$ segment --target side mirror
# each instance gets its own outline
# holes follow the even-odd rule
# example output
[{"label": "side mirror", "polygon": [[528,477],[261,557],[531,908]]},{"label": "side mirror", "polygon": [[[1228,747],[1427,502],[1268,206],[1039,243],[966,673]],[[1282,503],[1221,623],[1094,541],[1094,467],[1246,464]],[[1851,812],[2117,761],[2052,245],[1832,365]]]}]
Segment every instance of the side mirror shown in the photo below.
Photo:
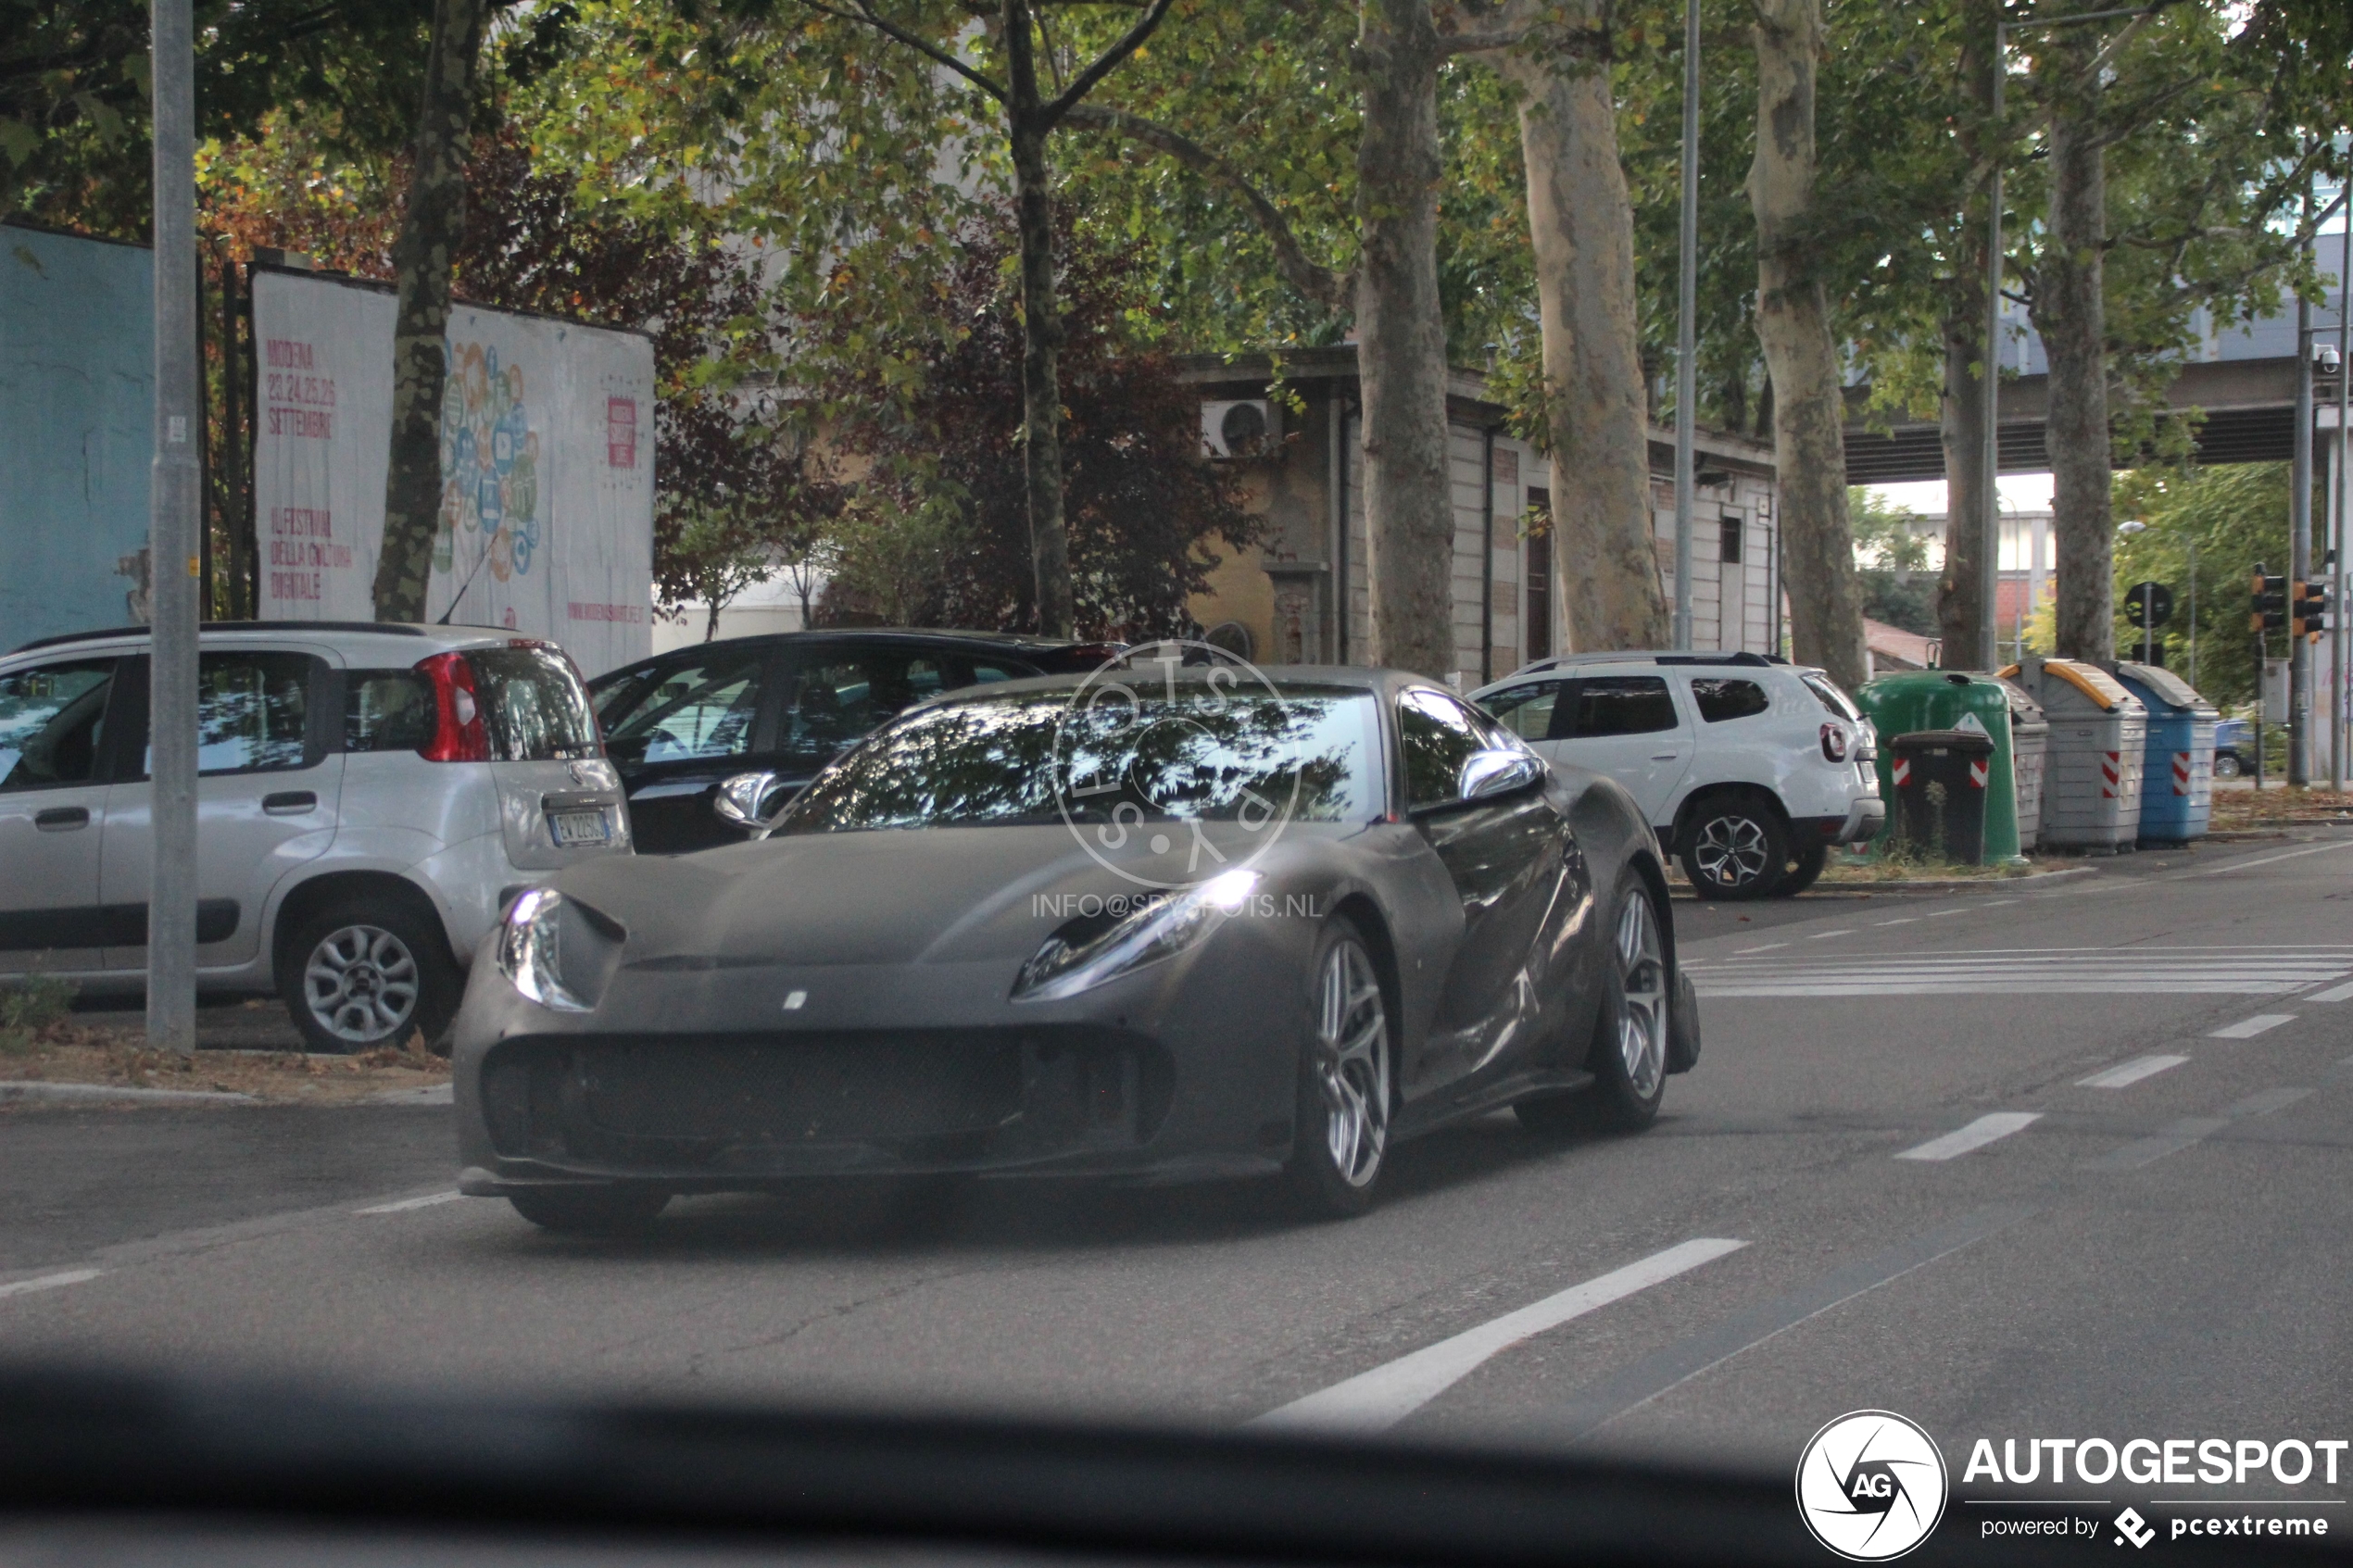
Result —
[{"label": "side mirror", "polygon": [[1528,753],[1507,749],[1490,749],[1475,753],[1465,761],[1458,778],[1459,797],[1466,801],[1507,796],[1539,784],[1546,773],[1542,760]]},{"label": "side mirror", "polygon": [[781,816],[786,802],[778,798],[784,787],[783,780],[774,771],[758,771],[735,775],[722,783],[713,800],[713,811],[724,822],[745,832],[755,840],[766,837]]}]

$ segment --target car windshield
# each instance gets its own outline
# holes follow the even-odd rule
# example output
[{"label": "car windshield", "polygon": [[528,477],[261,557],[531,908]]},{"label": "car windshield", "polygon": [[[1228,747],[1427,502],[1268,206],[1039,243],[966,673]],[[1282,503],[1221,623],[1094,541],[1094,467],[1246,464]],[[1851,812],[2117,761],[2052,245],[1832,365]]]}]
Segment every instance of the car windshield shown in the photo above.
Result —
[{"label": "car windshield", "polygon": [[1032,691],[937,705],[883,730],[821,776],[796,805],[779,831],[791,834],[926,827],[1164,821],[1254,822],[1272,814],[1301,822],[1343,822],[1368,815],[1376,711],[1369,692],[1305,688],[1247,696],[1204,683],[1185,683],[1172,690]]}]

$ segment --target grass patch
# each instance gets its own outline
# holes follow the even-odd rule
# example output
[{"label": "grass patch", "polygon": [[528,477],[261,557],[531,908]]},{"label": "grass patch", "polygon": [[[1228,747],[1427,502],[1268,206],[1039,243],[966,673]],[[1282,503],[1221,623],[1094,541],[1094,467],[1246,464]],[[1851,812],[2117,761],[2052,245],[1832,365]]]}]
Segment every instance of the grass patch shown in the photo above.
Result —
[{"label": "grass patch", "polygon": [[22,1055],[33,1049],[43,1035],[62,1022],[69,1014],[77,989],[71,983],[54,976],[36,973],[0,982],[0,1054]]}]

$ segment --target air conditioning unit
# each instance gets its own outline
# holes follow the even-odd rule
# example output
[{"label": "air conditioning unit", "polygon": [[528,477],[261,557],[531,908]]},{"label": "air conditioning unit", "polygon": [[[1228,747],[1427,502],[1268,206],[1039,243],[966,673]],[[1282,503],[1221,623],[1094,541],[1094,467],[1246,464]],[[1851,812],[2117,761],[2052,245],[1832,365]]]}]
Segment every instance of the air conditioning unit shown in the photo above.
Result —
[{"label": "air conditioning unit", "polygon": [[1204,401],[1202,406],[1202,429],[1204,449],[1213,458],[1227,459],[1257,456],[1268,451],[1280,436],[1277,408],[1266,399]]}]

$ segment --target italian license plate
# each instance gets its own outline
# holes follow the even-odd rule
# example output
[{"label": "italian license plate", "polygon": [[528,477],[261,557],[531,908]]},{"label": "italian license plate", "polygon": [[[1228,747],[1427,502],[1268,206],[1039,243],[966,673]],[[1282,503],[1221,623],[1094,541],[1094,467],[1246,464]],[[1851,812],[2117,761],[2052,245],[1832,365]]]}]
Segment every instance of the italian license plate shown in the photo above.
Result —
[{"label": "italian license plate", "polygon": [[609,843],[610,834],[606,813],[601,810],[571,810],[549,812],[547,818],[556,846],[563,847],[600,846]]}]

